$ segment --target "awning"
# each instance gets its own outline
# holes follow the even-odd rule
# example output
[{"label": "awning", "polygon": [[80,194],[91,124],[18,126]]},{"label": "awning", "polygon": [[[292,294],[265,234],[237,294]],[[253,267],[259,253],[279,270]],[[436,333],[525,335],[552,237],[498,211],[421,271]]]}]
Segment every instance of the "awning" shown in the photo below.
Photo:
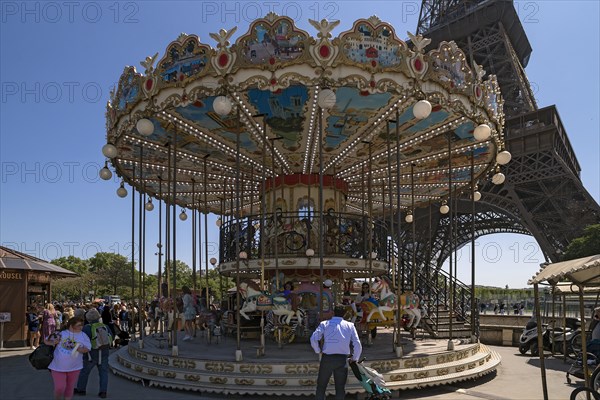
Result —
[{"label": "awning", "polygon": [[552,284],[562,281],[567,280],[575,284],[579,284],[587,286],[600,286],[600,254],[598,255],[590,256],[562,262],[550,264],[542,268],[538,274],[528,281],[528,284],[534,284],[546,281]]},{"label": "awning", "polygon": [[61,267],[57,266],[38,258],[4,247],[0,246],[0,271],[5,269],[10,270],[27,270],[39,272],[47,272],[56,277],[78,276],[76,273]]},{"label": "awning", "polygon": [[[561,295],[577,295],[580,293],[579,286],[573,283],[569,282],[561,282],[555,285],[555,293]],[[600,286],[585,286],[583,292],[585,294],[595,294],[600,293]]]}]

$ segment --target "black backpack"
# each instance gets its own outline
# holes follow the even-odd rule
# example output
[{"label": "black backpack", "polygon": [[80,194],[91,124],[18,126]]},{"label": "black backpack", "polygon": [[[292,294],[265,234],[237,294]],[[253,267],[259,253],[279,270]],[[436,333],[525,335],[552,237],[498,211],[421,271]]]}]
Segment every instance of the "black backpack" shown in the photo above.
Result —
[{"label": "black backpack", "polygon": [[47,345],[43,343],[33,351],[29,356],[29,360],[32,366],[36,369],[40,370],[48,368],[53,359],[54,355],[54,346]]}]

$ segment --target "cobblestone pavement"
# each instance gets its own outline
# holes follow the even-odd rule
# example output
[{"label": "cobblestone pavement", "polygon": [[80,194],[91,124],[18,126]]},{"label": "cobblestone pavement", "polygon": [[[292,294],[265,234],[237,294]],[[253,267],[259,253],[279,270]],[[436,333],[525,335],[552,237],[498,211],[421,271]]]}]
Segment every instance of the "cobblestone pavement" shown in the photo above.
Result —
[{"label": "cobblestone pavement", "polygon": [[[539,366],[539,359],[520,355],[517,348],[511,347],[488,346],[502,356],[502,363],[496,372],[478,380],[459,383],[448,386],[400,391],[394,391],[393,399],[434,399],[455,400],[459,399],[474,400],[480,399],[491,400],[532,400],[543,399]],[[26,359],[30,349],[10,349],[0,352],[0,398],[4,400],[44,400],[52,398],[52,381],[49,372],[34,370]],[[140,383],[130,381],[110,374],[108,398],[115,400],[125,400],[134,399],[155,400],[170,399],[177,400],[196,399],[222,399],[223,395],[200,394],[196,392],[186,392],[143,387]],[[549,399],[566,400],[576,385],[581,385],[581,381],[575,380],[573,385],[566,385],[565,373],[570,366],[559,359],[546,359]],[[73,399],[97,398],[98,377],[96,372],[92,372],[88,383],[87,396]],[[301,400],[309,397],[281,397],[259,396],[263,400]],[[251,396],[227,396],[227,399],[251,399]],[[348,399],[363,399],[365,395],[353,396]]]}]

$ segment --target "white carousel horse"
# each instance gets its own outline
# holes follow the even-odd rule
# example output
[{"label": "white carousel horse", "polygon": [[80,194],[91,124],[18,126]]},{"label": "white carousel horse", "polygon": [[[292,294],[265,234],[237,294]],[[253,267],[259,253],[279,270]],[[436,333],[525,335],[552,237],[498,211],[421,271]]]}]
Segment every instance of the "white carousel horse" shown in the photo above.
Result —
[{"label": "white carousel horse", "polygon": [[373,314],[377,313],[381,316],[383,321],[387,319],[384,314],[384,311],[392,311],[399,307],[402,311],[408,315],[410,319],[407,328],[417,327],[420,322],[422,315],[419,306],[419,298],[416,294],[409,292],[401,294],[399,301],[392,288],[392,282],[386,275],[375,279],[371,287],[371,293],[379,292],[379,299],[377,307],[371,307],[370,311],[367,317],[367,322],[369,322]]},{"label": "white carousel horse", "polygon": [[259,297],[261,298],[261,306],[272,311],[274,315],[285,316],[285,321],[288,326],[295,315],[298,319],[298,323],[302,324],[302,313],[293,310],[291,305],[284,296],[267,296],[261,291],[257,284],[252,281],[245,281],[247,280],[241,282],[238,289],[244,301],[244,302],[240,310],[240,315],[249,320],[251,318],[246,314],[257,310],[257,308]]}]

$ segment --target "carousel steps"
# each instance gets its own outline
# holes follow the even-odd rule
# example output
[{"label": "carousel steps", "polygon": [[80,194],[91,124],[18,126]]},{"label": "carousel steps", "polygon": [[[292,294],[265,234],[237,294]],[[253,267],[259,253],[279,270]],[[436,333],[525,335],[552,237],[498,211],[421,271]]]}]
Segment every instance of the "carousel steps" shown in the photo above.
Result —
[{"label": "carousel steps", "polygon": [[477,378],[494,371],[500,363],[501,360],[499,355],[488,348],[484,345],[479,344],[470,349],[456,352],[447,352],[436,356],[436,363],[429,365],[422,365],[427,362],[426,359],[418,359],[408,365],[416,365],[412,368],[406,368],[390,371],[384,374],[388,389],[402,389],[441,385],[459,381],[467,380]]},{"label": "carousel steps", "polygon": [[[110,366],[113,373],[143,383],[144,385],[203,392],[228,394],[313,396],[318,370],[318,362],[313,354],[306,354],[304,359],[268,361],[264,359],[253,359],[241,362],[217,360],[208,360],[183,356],[174,357],[152,348],[139,349],[135,342],[128,347],[121,349],[110,355]],[[446,384],[453,382],[475,378],[495,370],[500,361],[499,356],[480,343],[466,345],[457,345],[457,351],[440,351],[427,355],[365,361],[365,365],[372,367],[382,373],[390,389],[405,389]],[[351,373],[346,388],[348,393],[364,393],[364,388]],[[329,388],[333,392],[333,384]]]}]

